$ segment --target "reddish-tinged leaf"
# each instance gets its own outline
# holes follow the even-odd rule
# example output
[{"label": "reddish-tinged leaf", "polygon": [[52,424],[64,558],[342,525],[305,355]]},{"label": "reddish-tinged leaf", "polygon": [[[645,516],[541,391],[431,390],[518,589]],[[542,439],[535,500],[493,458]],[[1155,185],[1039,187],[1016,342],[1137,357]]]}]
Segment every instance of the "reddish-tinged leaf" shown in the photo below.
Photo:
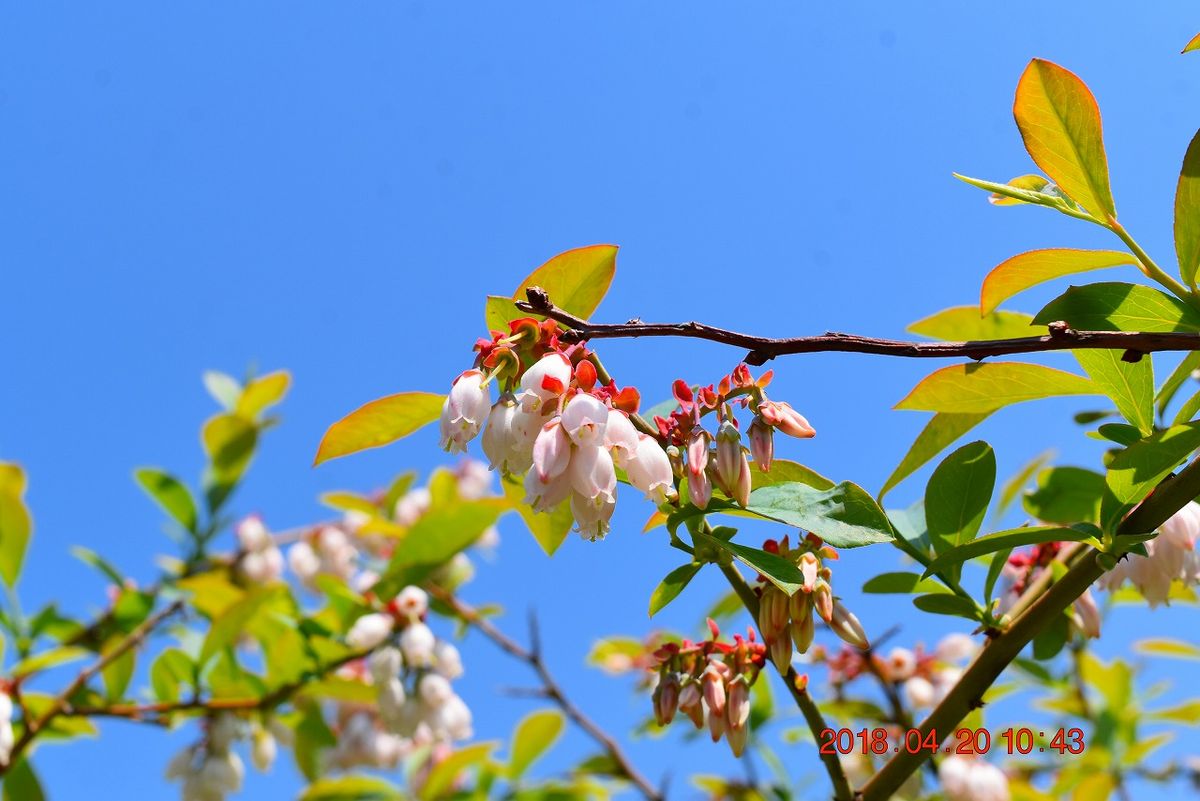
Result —
[{"label": "reddish-tinged leaf", "polygon": [[1187,284],[1194,285],[1200,266],[1200,132],[1196,133],[1187,150],[1177,188],[1175,204],[1174,237],[1181,275]]},{"label": "reddish-tinged leaf", "polygon": [[1019,254],[1006,260],[994,268],[987,276],[982,284],[980,310],[983,315],[993,310],[1006,299],[1037,284],[1065,275],[1123,265],[1138,265],[1135,257],[1130,254],[1118,251],[1069,249],[1062,248],[1035,250]]},{"label": "reddish-tinged leaf", "polygon": [[384,397],[370,402],[330,426],[321,441],[314,462],[314,466],[331,459],[387,444],[406,436],[438,418],[445,398],[434,393],[408,392]]},{"label": "reddish-tinged leaf", "polygon": [[1035,162],[1068,197],[1103,223],[1116,216],[1103,142],[1099,107],[1085,84],[1073,73],[1048,61],[1033,59],[1019,81],[1014,104],[1014,114],[1027,150]]},{"label": "reddish-tinged leaf", "polygon": [[[593,313],[607,292],[615,273],[615,261],[618,247],[614,245],[594,245],[569,250],[554,256],[523,280],[511,298],[524,301],[526,289],[535,285],[543,288],[557,307],[582,318],[587,318]],[[489,296],[485,308],[485,317],[489,330],[508,331],[508,321],[529,315],[516,309],[511,300],[496,296]]]}]

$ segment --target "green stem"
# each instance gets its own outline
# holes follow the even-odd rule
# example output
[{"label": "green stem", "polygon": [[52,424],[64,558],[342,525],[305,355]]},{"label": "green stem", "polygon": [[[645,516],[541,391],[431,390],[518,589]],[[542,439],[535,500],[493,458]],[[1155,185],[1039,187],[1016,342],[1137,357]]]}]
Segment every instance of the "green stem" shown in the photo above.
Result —
[{"label": "green stem", "polygon": [[1106,224],[1101,223],[1120,238],[1137,258],[1141,264],[1146,275],[1159,283],[1181,299],[1194,306],[1197,304],[1197,296],[1194,290],[1186,287],[1167,273],[1153,260],[1120,223],[1113,219]]},{"label": "green stem", "polygon": [[[805,687],[798,684],[799,675],[790,665],[786,672],[779,673],[806,721],[815,741],[820,742],[822,732],[829,727],[816,703]],[[731,560],[721,560],[717,564],[754,621],[758,620],[759,599]],[[837,754],[821,753],[821,759],[832,782],[836,801],[852,801],[854,794]]]}]

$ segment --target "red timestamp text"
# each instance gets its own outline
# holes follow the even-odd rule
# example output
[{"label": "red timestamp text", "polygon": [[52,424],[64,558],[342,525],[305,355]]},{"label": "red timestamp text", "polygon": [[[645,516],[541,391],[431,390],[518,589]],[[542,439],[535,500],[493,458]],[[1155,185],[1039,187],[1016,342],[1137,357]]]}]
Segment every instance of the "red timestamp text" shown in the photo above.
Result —
[{"label": "red timestamp text", "polygon": [[987,754],[993,747],[1008,754],[1022,754],[1054,752],[1061,754],[1080,754],[1085,750],[1084,732],[1079,728],[1034,731],[1028,728],[1009,728],[999,732],[994,738],[987,729],[961,728],[955,731],[953,738],[942,741],[938,739],[936,729],[926,732],[916,729],[890,731],[880,727],[855,730],[825,728],[820,732],[819,745],[821,754],[845,754],[856,753],[881,755],[889,753],[940,753],[966,755]]}]

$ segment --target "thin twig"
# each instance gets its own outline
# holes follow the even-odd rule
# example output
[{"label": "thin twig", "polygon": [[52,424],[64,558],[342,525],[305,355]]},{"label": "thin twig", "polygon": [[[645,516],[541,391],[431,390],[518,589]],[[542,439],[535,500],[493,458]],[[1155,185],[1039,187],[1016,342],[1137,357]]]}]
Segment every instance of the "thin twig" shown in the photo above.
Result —
[{"label": "thin twig", "polygon": [[555,306],[544,290],[534,287],[527,289],[528,300],[515,303],[521,310],[545,316],[564,324],[570,329],[564,336],[576,340],[648,337],[680,337],[701,339],[747,349],[746,363],[760,365],[778,356],[822,352],[848,352],[912,358],[967,358],[975,360],[1007,355],[1078,349],[1103,349],[1124,351],[1128,360],[1137,361],[1143,354],[1164,351],[1200,351],[1200,334],[1173,332],[1085,331],[1072,329],[1062,322],[1050,323],[1048,335],[1005,339],[956,342],[929,342],[905,341],[834,332],[813,336],[774,338],[736,332],[694,321],[675,323],[647,323],[636,321],[620,324],[592,323]]},{"label": "thin twig", "polygon": [[506,635],[469,605],[438,587],[430,587],[430,594],[447,605],[462,619],[511,656],[530,665],[545,688],[545,696],[561,709],[571,721],[601,745],[620,770],[648,801],[664,801],[664,796],[636,768],[617,742],[572,702],[549,671],[542,658],[540,637],[535,620],[530,618],[531,646],[527,649]]},{"label": "thin twig", "polygon": [[85,687],[89,681],[132,649],[140,645],[162,622],[183,609],[184,603],[179,599],[147,618],[115,647],[100,657],[97,661],[86,667],[54,698],[49,707],[36,718],[25,721],[24,731],[13,746],[7,763],[0,767],[0,775],[7,770],[42,731],[69,708],[71,697]]}]

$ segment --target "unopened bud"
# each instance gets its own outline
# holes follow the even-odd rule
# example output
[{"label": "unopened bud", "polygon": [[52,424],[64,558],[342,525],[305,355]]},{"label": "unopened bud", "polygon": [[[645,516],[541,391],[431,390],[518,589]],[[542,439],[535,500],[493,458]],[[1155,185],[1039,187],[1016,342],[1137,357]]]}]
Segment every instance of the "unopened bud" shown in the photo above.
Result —
[{"label": "unopened bud", "polygon": [[830,585],[825,580],[818,580],[812,594],[814,607],[819,615],[828,623],[832,620],[834,603]]},{"label": "unopened bud", "polygon": [[667,672],[662,675],[653,695],[655,716],[659,726],[665,726],[673,720],[679,703],[679,682],[676,674],[672,672]]},{"label": "unopened bud", "polygon": [[771,659],[781,673],[786,673],[791,663],[793,653],[792,650],[792,642],[790,636],[785,629],[782,635],[773,640],[769,644],[769,651]]},{"label": "unopened bud", "polygon": [[[712,716],[722,717],[725,711],[726,699],[725,683],[719,671],[715,665],[710,664],[704,671],[701,681],[704,700]],[[714,739],[719,739],[719,734]]]},{"label": "unopened bud", "polygon": [[693,505],[700,509],[705,509],[710,501],[712,493],[712,485],[708,475],[707,471],[701,471],[698,475],[689,473],[688,480],[689,495]]},{"label": "unopened bud", "polygon": [[730,420],[725,420],[719,427],[716,440],[716,471],[719,483],[732,495],[731,489],[737,484],[739,470],[739,458],[742,454],[740,433]]},{"label": "unopened bud", "polygon": [[701,693],[698,684],[692,680],[684,686],[679,695],[679,711],[683,712],[692,722],[697,729],[703,728],[704,722],[704,710]]},{"label": "unopened bud", "polygon": [[802,654],[807,652],[813,641],[815,634],[815,623],[811,608],[798,618],[793,617],[790,629],[791,639],[797,651]]},{"label": "unopened bud", "polygon": [[816,555],[810,552],[805,552],[800,556],[799,568],[804,580],[803,586],[806,592],[810,592],[814,590],[817,582],[820,564]]},{"label": "unopened bud", "polygon": [[687,453],[688,471],[693,478],[705,472],[708,464],[708,434],[698,425],[693,431],[687,444]]},{"label": "unopened bud", "polygon": [[752,487],[752,477],[751,470],[747,456],[745,452],[741,452],[739,457],[738,476],[732,491],[731,495],[736,502],[744,508],[748,506]]},{"label": "unopened bud", "polygon": [[864,650],[870,646],[866,633],[857,617],[836,599],[833,603],[833,610],[831,618],[828,622],[831,629],[842,639],[849,644]]},{"label": "unopened bud", "polygon": [[730,728],[726,733],[726,739],[735,757],[740,757],[744,751],[748,741],[749,731],[748,725],[736,728]]}]

